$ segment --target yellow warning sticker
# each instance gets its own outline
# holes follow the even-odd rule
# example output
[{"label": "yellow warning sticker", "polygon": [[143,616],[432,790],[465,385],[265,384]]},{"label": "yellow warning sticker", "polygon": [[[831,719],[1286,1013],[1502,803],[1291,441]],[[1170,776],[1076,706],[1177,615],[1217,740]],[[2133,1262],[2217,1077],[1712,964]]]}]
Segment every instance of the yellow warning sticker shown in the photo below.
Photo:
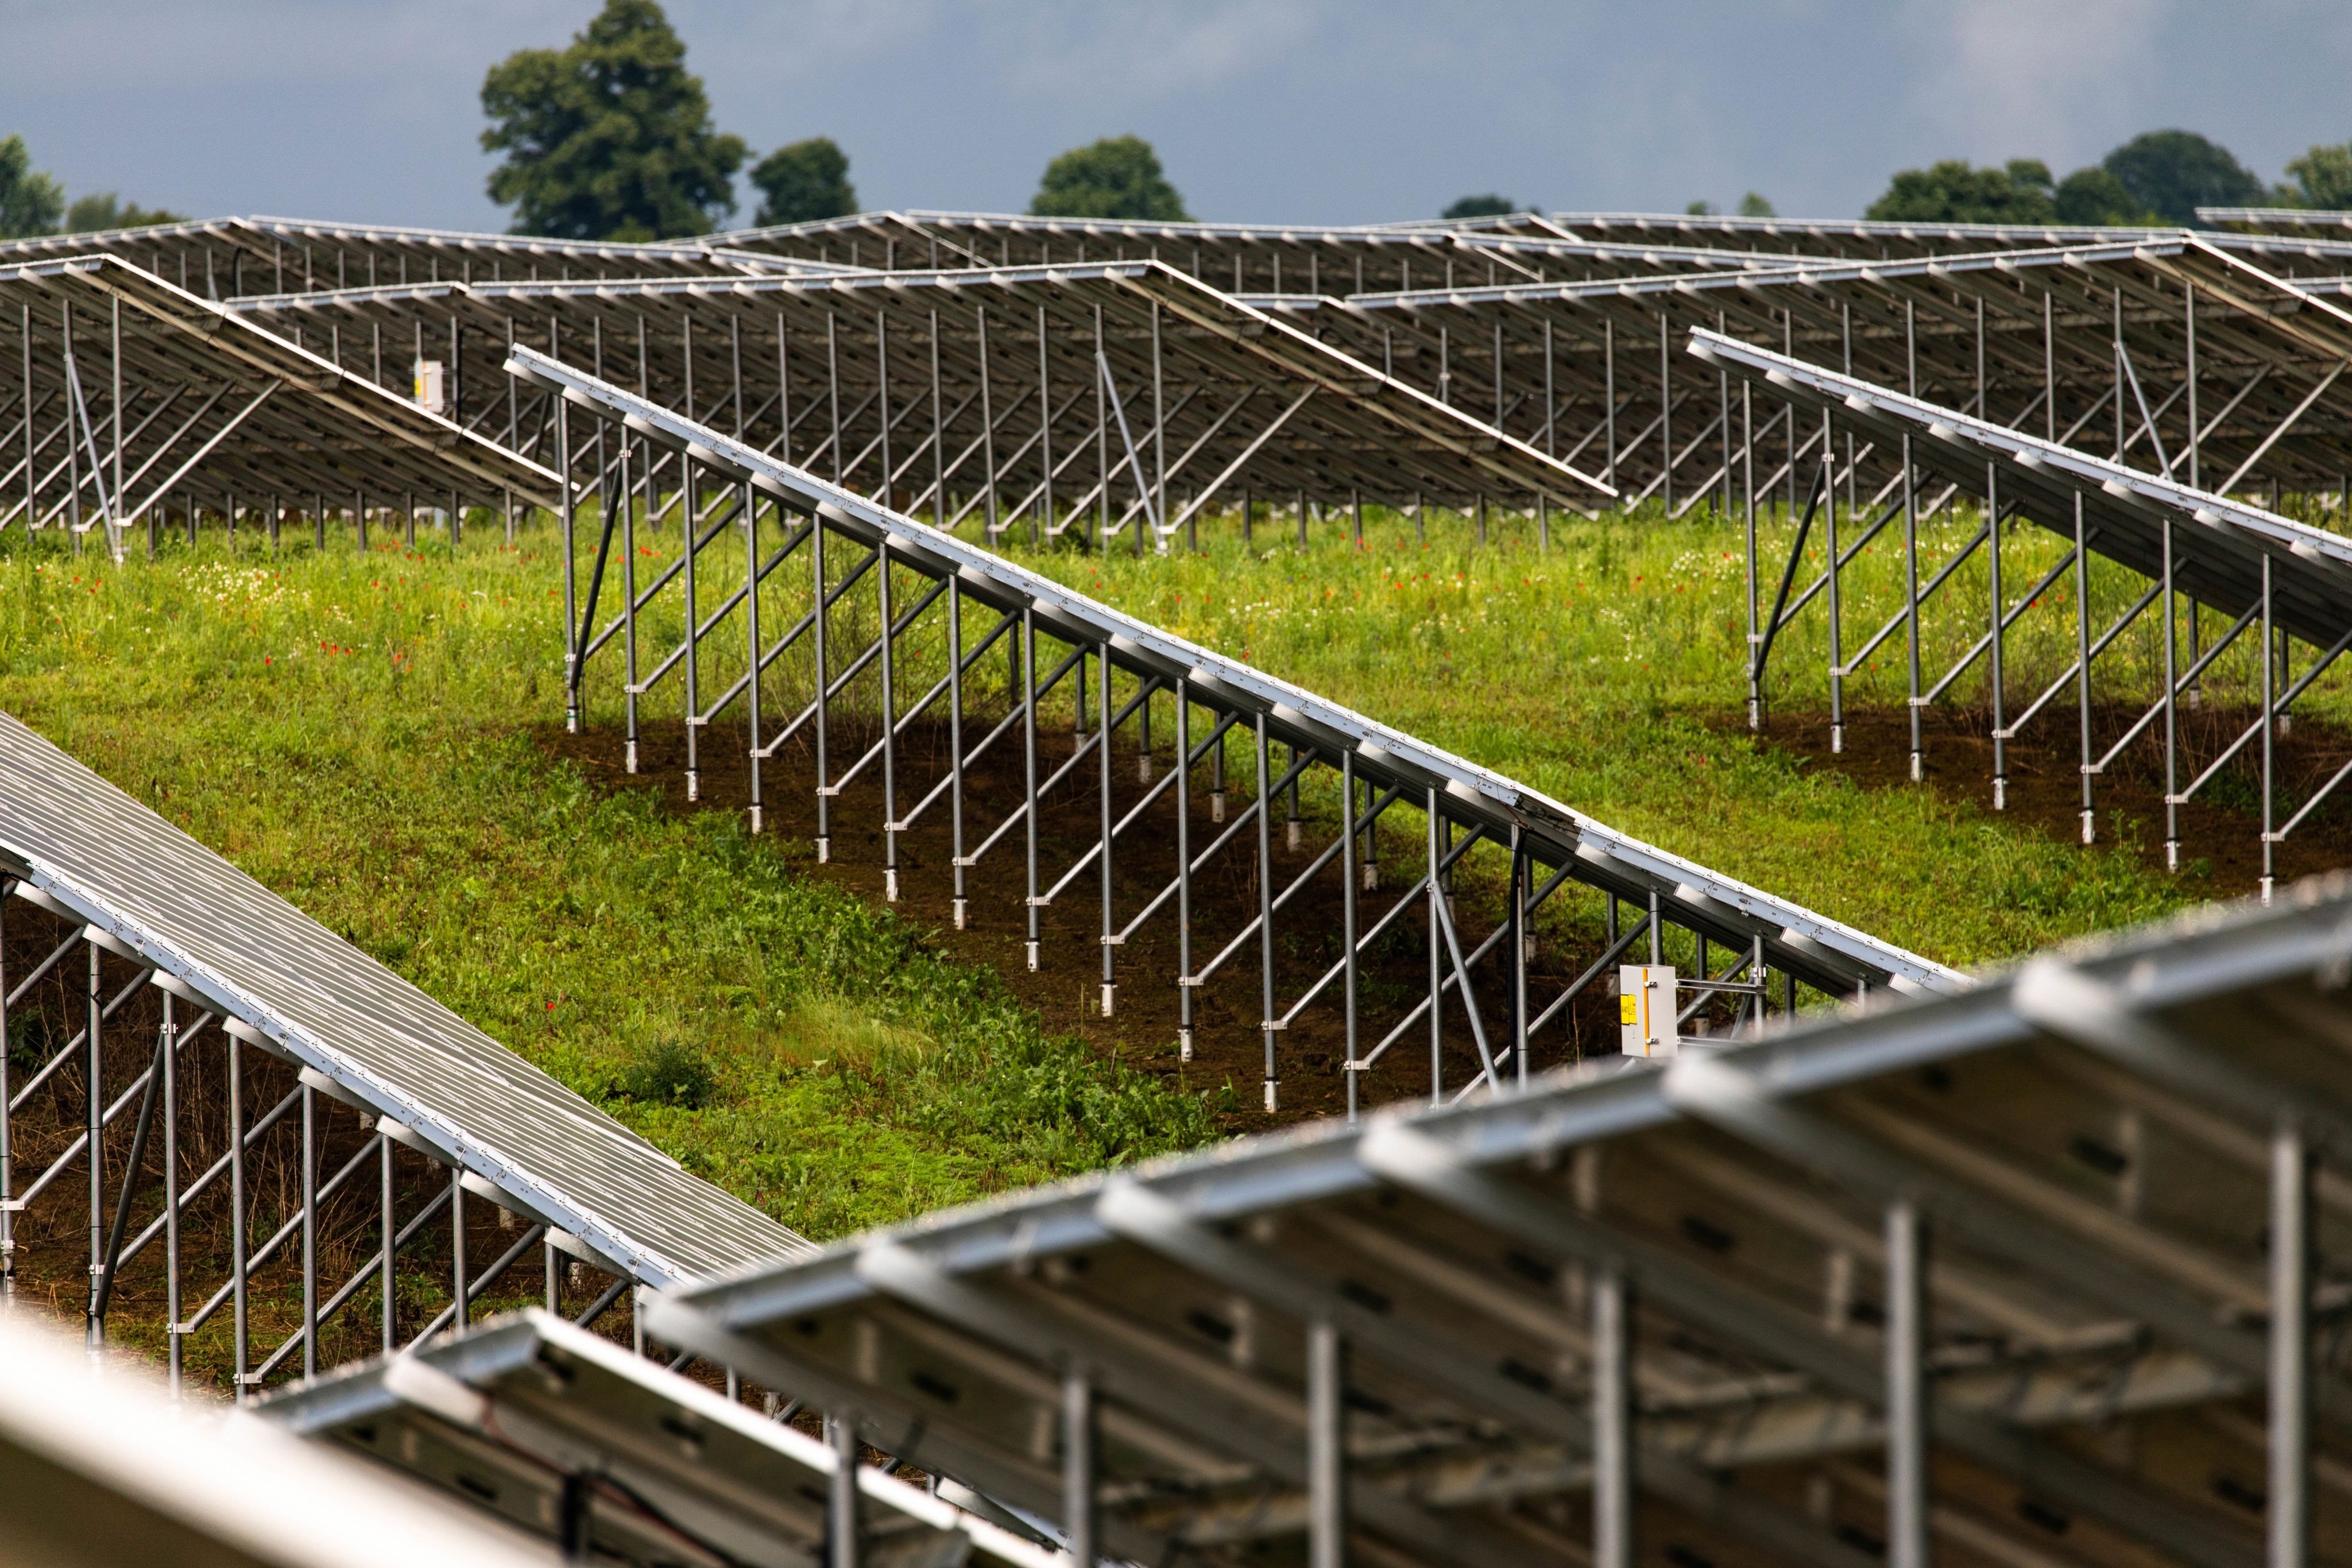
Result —
[{"label": "yellow warning sticker", "polygon": [[1630,1026],[1639,1023],[1638,998],[1634,993],[1629,992],[1621,995],[1621,1024]]}]

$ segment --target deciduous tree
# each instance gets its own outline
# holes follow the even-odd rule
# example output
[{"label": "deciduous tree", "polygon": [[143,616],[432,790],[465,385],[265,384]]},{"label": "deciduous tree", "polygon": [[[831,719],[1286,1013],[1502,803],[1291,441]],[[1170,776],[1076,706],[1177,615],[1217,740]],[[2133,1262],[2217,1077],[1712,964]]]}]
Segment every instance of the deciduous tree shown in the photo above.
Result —
[{"label": "deciduous tree", "polygon": [[516,208],[513,232],[570,238],[645,240],[704,233],[736,207],[731,183],[746,154],[741,139],[715,131],[702,81],[685,68],[685,48],[656,0],[610,0],[567,48],[520,50],[489,69],[481,99],[492,126],[480,138],[485,150],[507,154],[488,183],[492,200]]},{"label": "deciduous tree", "polygon": [[782,225],[845,216],[859,211],[854,187],[848,177],[849,159],[830,138],[816,137],[792,143],[771,152],[751,170],[750,180],[764,197],[753,221],[759,225]]},{"label": "deciduous tree", "polygon": [[2199,134],[2179,129],[2145,132],[2112,151],[2101,162],[2142,210],[2154,214],[2165,224],[2185,226],[2197,225],[2196,209],[2200,206],[2242,206],[2262,203],[2267,194],[2264,183],[2223,147]]},{"label": "deciduous tree", "polygon": [[1923,169],[1905,170],[1895,175],[1886,193],[1866,210],[1866,217],[1875,220],[1931,223],[2048,224],[2055,217],[2055,204],[2049,168],[2037,160],[2015,160],[2000,169],[1973,167],[1962,160],[1946,160]]},{"label": "deciduous tree", "polygon": [[30,168],[29,152],[20,133],[0,139],[0,238],[26,237],[55,232],[65,205],[63,189],[50,175]]},{"label": "deciduous tree", "polygon": [[1139,137],[1129,135],[1104,139],[1059,155],[1048,164],[1029,211],[1034,215],[1186,222],[1189,217],[1179,193],[1168,180],[1150,144]]}]

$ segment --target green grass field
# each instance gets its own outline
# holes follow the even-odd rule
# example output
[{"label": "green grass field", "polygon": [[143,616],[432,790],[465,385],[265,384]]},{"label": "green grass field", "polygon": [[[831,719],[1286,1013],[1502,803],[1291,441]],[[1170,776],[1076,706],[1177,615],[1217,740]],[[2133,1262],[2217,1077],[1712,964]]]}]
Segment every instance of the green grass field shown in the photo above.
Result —
[{"label": "green grass field", "polygon": [[[748,838],[739,814],[672,815],[644,793],[602,794],[537,744],[530,728],[560,717],[558,565],[544,530],[509,549],[483,528],[462,546],[269,550],[254,532],[115,568],[44,537],[0,536],[0,685],[6,708],[689,1165],[813,1236],[826,1237],[1003,1187],[1199,1143],[1232,1124],[1224,1084],[1171,1084],[1090,1057],[1081,1041],[1046,1036],[992,974],[941,958],[914,925],[803,873],[804,847]],[[1228,519],[1203,529],[1205,554],[1142,560],[1063,551],[1024,558],[1088,592],[1520,779],[1607,822],[1946,962],[1972,965],[2175,908],[2203,894],[2122,850],[2080,851],[1943,792],[1861,788],[1726,724],[1742,695],[1739,533],[1719,521],[1556,521],[1547,551],[1515,523],[1482,551],[1449,519],[1422,546],[1407,520],[1376,513],[1370,549],[1355,552],[1324,522],[1303,550],[1263,528],[1253,553]],[[1818,619],[1791,632],[1776,700],[1790,711],[1823,703]],[[1900,700],[1902,666],[1885,654],[1848,685],[1851,702]],[[1853,625],[1895,580],[1880,556],[1849,580]],[[2064,637],[2021,633],[2011,669],[2063,665]],[[2056,546],[2027,529],[2011,546],[2019,581]],[[610,670],[597,676],[592,716],[615,716]],[[1929,528],[1947,549],[1974,527],[1966,517]]]}]

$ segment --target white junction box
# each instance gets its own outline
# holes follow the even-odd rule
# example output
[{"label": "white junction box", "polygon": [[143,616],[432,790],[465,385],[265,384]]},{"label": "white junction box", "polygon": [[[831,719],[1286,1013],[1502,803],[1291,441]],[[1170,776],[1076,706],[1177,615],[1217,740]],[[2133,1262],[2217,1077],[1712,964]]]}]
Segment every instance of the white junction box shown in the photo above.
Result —
[{"label": "white junction box", "polygon": [[1619,983],[1622,1051],[1626,1057],[1658,1058],[1674,1056],[1678,1051],[1676,972],[1671,966],[1620,966]]},{"label": "white junction box", "polygon": [[415,401],[428,413],[438,415],[446,414],[448,411],[446,405],[444,364],[442,361],[419,359],[415,361]]}]

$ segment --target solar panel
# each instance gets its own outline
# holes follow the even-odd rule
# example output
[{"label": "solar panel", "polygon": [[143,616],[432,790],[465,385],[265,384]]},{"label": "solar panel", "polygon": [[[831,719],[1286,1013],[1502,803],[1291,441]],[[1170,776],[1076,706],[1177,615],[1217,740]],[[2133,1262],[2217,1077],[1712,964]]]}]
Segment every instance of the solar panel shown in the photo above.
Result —
[{"label": "solar panel", "polygon": [[524,1568],[552,1560],[522,1538],[261,1423],[227,1416],[223,1410],[170,1403],[144,1368],[122,1361],[100,1362],[25,1317],[0,1315],[0,1562],[52,1568],[142,1568],[159,1563],[212,1568]]},{"label": "solar panel", "polygon": [[661,1288],[808,1246],[787,1228],[685,1170],[671,1158],[10,716],[0,713],[0,867],[279,1056],[319,1074],[351,1103],[401,1124],[420,1148],[492,1184],[508,1207],[554,1225],[645,1283]]},{"label": "solar panel", "polygon": [[[840,1463],[833,1447],[553,1316],[532,1309],[408,1354],[353,1366],[264,1402],[256,1414],[293,1432],[371,1458],[529,1532],[565,1543],[571,1558],[662,1568],[684,1561],[799,1568],[823,1561]],[[1070,1560],[1057,1549],[956,1507],[919,1487],[854,1461],[861,1562],[913,1568],[975,1563],[1000,1568],[1039,1568]]]},{"label": "solar panel", "polygon": [[[2338,1300],[2346,1188],[2310,1174],[2313,1149],[2340,1159],[2352,1101],[2352,883],[2297,886],[2276,906],[2200,911],[2168,926],[2045,956],[1961,995],[1891,1003],[1652,1064],[1596,1063],[1550,1075],[1528,1092],[1287,1130],[943,1213],[664,1298],[654,1332],[856,1420],[867,1441],[1058,1519],[1096,1508],[1108,1552],[1253,1562],[1305,1534],[1435,1563],[1555,1563],[1612,1530],[1637,1531],[1643,1560],[1859,1564],[1945,1553],[2003,1562],[2156,1562],[2220,1568],[2259,1561],[2265,1500],[2311,1495],[2314,1430],[2333,1456],[2352,1434],[2352,1390],[2304,1316]],[[1071,1481],[1052,1461],[1091,1432],[1099,1468]],[[2270,1379],[2271,1427],[2245,1406]]]}]

